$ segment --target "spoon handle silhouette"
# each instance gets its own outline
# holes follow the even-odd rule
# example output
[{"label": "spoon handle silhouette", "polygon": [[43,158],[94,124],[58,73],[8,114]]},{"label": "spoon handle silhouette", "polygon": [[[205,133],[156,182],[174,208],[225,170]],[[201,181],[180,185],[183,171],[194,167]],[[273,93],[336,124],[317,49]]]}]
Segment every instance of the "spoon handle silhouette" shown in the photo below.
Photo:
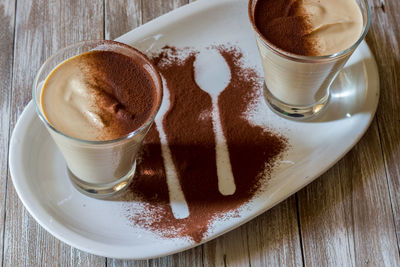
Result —
[{"label": "spoon handle silhouette", "polygon": [[170,206],[173,214],[176,219],[181,219],[185,218],[189,216],[189,209],[183,192],[178,177],[178,173],[172,158],[172,156],[163,125],[163,120],[165,113],[169,108],[170,104],[169,97],[169,93],[164,77],[163,79],[164,95],[162,103],[160,109],[160,113],[156,115],[155,121],[156,127],[159,133],[160,140],[161,146],[161,151],[163,159],[166,172],[166,177],[169,194]]},{"label": "spoon handle silhouette", "polygon": [[164,160],[164,164],[166,171],[167,183],[169,194],[170,204],[173,214],[176,219],[182,219],[188,217],[189,215],[188,205],[187,205],[180,183],[175,166],[172,159],[170,150],[168,144],[161,144],[162,153]]},{"label": "spoon handle silhouette", "polygon": [[212,116],[213,126],[215,130],[216,156],[216,160],[218,180],[218,189],[222,195],[231,195],[235,193],[236,187],[232,170],[228,148],[222,127],[219,112],[218,101],[218,97],[212,98],[213,105],[213,109]]}]

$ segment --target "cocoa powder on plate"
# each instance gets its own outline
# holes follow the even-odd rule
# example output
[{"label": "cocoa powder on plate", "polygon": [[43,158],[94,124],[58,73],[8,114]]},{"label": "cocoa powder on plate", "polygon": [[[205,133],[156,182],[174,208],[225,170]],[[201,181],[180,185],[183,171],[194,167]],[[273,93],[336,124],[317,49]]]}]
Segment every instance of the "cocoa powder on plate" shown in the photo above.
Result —
[{"label": "cocoa powder on plate", "polygon": [[189,48],[179,49],[172,47],[164,47],[161,52],[153,57],[153,61],[165,79],[170,95],[170,107],[163,119],[163,125],[172,156],[189,209],[190,215],[184,219],[175,219],[169,204],[169,196],[159,136],[156,127],[152,127],[143,145],[141,158],[138,163],[136,177],[126,198],[134,202],[125,202],[125,214],[133,225],[148,229],[166,238],[187,237],[199,243],[206,234],[212,222],[231,216],[238,216],[238,210],[252,199],[262,184],[267,182],[268,175],[279,158],[287,147],[287,139],[280,134],[250,123],[245,115],[250,103],[262,93],[262,80],[254,69],[244,67],[241,61],[243,56],[239,48],[226,46],[213,47],[219,51],[226,61],[231,71],[231,79],[229,84],[221,94],[218,102],[223,130],[226,138],[236,185],[236,192],[230,196],[222,196],[218,189],[214,134],[211,115],[212,107],[211,97],[197,86],[194,79],[195,71],[193,65],[197,52]]}]

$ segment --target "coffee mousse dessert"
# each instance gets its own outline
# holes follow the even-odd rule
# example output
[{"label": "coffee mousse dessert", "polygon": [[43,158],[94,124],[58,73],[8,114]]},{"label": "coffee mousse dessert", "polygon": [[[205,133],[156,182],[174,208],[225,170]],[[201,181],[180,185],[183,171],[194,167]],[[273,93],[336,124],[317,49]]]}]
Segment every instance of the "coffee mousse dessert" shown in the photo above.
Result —
[{"label": "coffee mousse dessert", "polygon": [[70,58],[62,62],[52,70],[44,82],[41,95],[41,111],[45,119],[56,131],[48,130],[66,160],[70,178],[78,185],[77,189],[86,188],[94,188],[94,185],[102,185],[102,188],[112,188],[114,182],[118,188],[126,185],[126,181],[132,177],[135,171],[136,157],[142,142],[161,103],[162,95],[162,83],[159,73],[146,57],[136,50],[125,45],[110,41],[103,41],[97,48]]},{"label": "coffee mousse dessert", "polygon": [[[250,18],[256,33],[258,46],[262,59],[266,86],[271,94],[280,101],[286,104],[294,106],[305,106],[312,105],[319,101],[326,102],[328,97],[328,89],[335,76],[350,56],[352,51],[336,57],[334,55],[350,48],[359,40],[364,28],[362,13],[359,6],[355,0],[259,0],[250,2]],[[327,58],[321,59],[322,55]]]}]

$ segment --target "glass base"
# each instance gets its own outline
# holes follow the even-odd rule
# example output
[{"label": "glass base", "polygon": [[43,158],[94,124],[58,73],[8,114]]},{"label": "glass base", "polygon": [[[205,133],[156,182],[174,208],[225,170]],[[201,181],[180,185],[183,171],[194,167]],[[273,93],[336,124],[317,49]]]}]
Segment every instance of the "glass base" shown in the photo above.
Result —
[{"label": "glass base", "polygon": [[285,103],[279,100],[274,96],[272,94],[268,89],[264,82],[264,97],[268,105],[274,112],[283,117],[295,120],[304,120],[309,119],[321,114],[323,110],[325,110],[326,106],[329,101],[330,96],[329,92],[324,98],[312,105],[304,106],[296,106]]},{"label": "glass base", "polygon": [[133,179],[135,173],[136,167],[136,160],[131,170],[125,176],[114,182],[109,183],[105,184],[98,184],[88,183],[83,181],[76,176],[70,171],[67,166],[67,172],[70,179],[75,188],[80,192],[86,195],[94,198],[103,199],[111,197],[116,195],[122,192],[127,188],[128,188]]}]

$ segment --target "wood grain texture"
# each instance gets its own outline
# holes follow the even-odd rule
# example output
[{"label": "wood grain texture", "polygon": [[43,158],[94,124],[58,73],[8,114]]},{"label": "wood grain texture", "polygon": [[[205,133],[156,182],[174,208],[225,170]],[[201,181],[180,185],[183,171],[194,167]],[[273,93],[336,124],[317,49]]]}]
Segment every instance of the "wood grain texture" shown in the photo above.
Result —
[{"label": "wood grain texture", "polygon": [[367,41],[375,55],[379,70],[381,94],[380,104],[378,108],[377,116],[383,151],[392,205],[396,228],[398,245],[400,248],[400,103],[400,19],[399,15],[400,5],[400,1],[391,1],[375,0],[371,1],[372,17],[372,22],[370,32],[367,37]]},{"label": "wood grain texture", "polygon": [[165,266],[169,267],[178,266],[186,266],[201,267],[205,265],[203,265],[202,252],[202,248],[201,246],[183,252],[168,256],[149,260],[149,266],[159,267],[163,267]]},{"label": "wood grain texture", "polygon": [[109,39],[112,40],[133,29],[137,27],[142,24],[142,0],[105,0],[105,39]]},{"label": "wood grain texture", "polygon": [[301,247],[296,210],[296,203],[294,195],[272,209],[259,216],[248,223],[239,228],[203,245],[203,250],[204,266],[303,266],[301,251]]},{"label": "wood grain texture", "polygon": [[298,226],[297,210],[296,205],[296,200],[294,196],[292,196],[275,207],[245,225],[248,235],[249,250],[251,266],[302,266],[303,264],[300,237]]},{"label": "wood grain texture", "polygon": [[3,257],[4,223],[6,209],[5,208],[7,182],[8,168],[8,149],[10,127],[9,129],[10,121],[11,100],[12,92],[11,88],[12,86],[12,67],[14,40],[14,28],[15,6],[15,1],[1,1],[0,4],[0,61],[0,80],[2,81],[0,87],[0,193],[0,230],[1,228],[0,237],[0,265],[3,261]]},{"label": "wood grain texture", "polygon": [[188,1],[186,0],[156,0],[150,1],[142,0],[142,14],[143,12],[142,19],[142,23],[145,23],[153,19],[170,11],[188,3]]},{"label": "wood grain texture", "polygon": [[203,245],[204,255],[204,266],[231,266],[235,267],[244,266],[250,265],[250,261],[249,248],[246,227],[243,226],[239,228],[222,236]]},{"label": "wood grain texture", "polygon": [[[11,128],[13,128],[21,112],[31,98],[31,86],[35,75],[43,61],[57,50],[69,44],[86,39],[98,39],[103,37],[103,1],[89,1],[82,3],[75,1],[40,1],[18,0],[16,11],[15,48],[13,70],[13,91],[11,117]],[[100,266],[105,265],[105,259],[74,249],[53,237],[37,224],[25,209],[17,196],[9,178],[9,185],[7,189],[7,200],[6,207],[7,211],[5,224],[4,266]]]},{"label": "wood grain texture", "polygon": [[358,266],[362,265],[377,266],[399,266],[400,262],[396,241],[395,231],[382,153],[376,153],[381,150],[376,120],[374,121],[364,137],[349,154],[324,175],[316,181],[298,193],[299,199],[299,205],[300,221],[304,252],[305,264],[312,266]]}]

